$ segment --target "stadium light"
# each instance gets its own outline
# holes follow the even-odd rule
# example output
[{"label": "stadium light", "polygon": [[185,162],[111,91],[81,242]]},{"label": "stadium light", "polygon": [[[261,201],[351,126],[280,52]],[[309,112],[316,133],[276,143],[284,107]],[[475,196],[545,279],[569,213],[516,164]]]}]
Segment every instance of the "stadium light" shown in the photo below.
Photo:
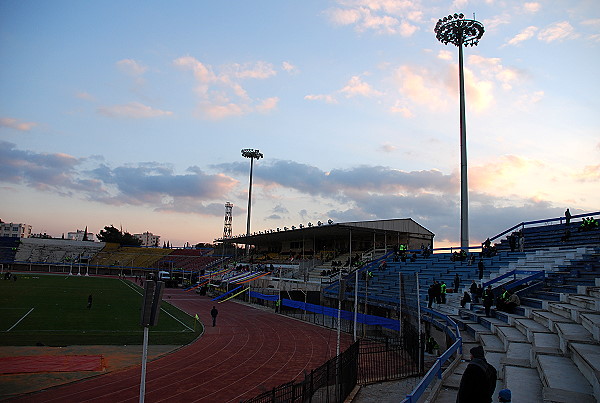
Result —
[{"label": "stadium light", "polygon": [[463,46],[476,46],[484,33],[484,26],[478,21],[474,20],[464,19],[464,14],[455,14],[438,20],[434,30],[437,39],[446,45],[449,43],[453,44],[459,48],[459,84],[460,106],[460,141],[461,165],[461,248],[468,251],[469,243],[468,208],[467,156],[466,143],[466,126],[465,103],[464,75],[463,66]]},{"label": "stadium light", "polygon": [[[250,230],[251,208],[251,195],[252,189],[253,167],[253,161],[258,159],[263,158],[263,154],[259,150],[249,149],[242,149],[241,152],[242,156],[251,160],[250,168],[249,183],[248,207],[247,220],[247,230],[246,235],[250,237]],[[247,256],[249,253],[249,246],[250,246],[247,242],[246,245],[245,252]]]}]

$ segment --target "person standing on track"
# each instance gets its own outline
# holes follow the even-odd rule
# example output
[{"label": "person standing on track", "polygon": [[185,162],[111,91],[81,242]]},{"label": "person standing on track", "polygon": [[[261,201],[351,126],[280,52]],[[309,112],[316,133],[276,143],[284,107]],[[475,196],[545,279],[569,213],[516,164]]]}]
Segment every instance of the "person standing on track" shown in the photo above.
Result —
[{"label": "person standing on track", "polygon": [[210,312],[213,322],[212,326],[215,327],[216,325],[216,320],[218,315],[218,311],[214,305]]}]

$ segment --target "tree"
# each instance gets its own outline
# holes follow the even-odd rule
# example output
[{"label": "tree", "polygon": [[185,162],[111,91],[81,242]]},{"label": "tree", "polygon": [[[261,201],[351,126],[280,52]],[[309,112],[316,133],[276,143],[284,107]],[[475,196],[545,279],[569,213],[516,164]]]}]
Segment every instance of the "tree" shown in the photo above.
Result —
[{"label": "tree", "polygon": [[102,242],[118,243],[122,245],[139,246],[141,245],[142,241],[136,238],[132,235],[127,232],[122,232],[118,229],[112,225],[110,226],[105,226],[103,231],[102,229],[99,234],[97,234],[98,239]]}]

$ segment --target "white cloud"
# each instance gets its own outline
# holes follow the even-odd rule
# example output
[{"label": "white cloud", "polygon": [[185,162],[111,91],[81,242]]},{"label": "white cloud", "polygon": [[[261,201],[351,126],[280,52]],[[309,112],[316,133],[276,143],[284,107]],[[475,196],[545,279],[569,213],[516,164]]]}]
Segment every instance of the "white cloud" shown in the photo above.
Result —
[{"label": "white cloud", "polygon": [[534,26],[529,26],[523,30],[518,34],[507,42],[507,45],[517,45],[524,41],[531,39],[535,35],[538,30],[538,28]]},{"label": "white cloud", "polygon": [[403,117],[408,118],[413,118],[414,116],[413,112],[407,107],[402,105],[400,101],[396,101],[395,105],[394,105],[390,108],[390,112],[394,114],[401,114]]},{"label": "white cloud", "polygon": [[28,131],[34,128],[38,124],[34,122],[25,122],[12,118],[5,117],[0,119],[0,127],[5,127],[15,129],[21,131]]},{"label": "white cloud", "polygon": [[88,101],[95,101],[96,99],[95,97],[87,92],[83,91],[84,92],[79,92],[75,93],[75,96],[76,98]]},{"label": "white cloud", "polygon": [[339,92],[343,94],[347,97],[360,96],[369,97],[380,96],[382,93],[372,88],[370,84],[363,82],[359,76],[353,76],[343,88]]},{"label": "white cloud", "polygon": [[282,69],[287,72],[291,74],[296,74],[300,71],[299,70],[296,66],[289,62],[285,61],[282,64]]},{"label": "white cloud", "polygon": [[408,0],[404,1],[378,0],[357,0],[355,1],[337,1],[342,7],[330,9],[324,13],[334,25],[354,25],[356,31],[361,32],[371,31],[380,34],[399,35],[405,37],[412,36],[419,28],[410,22],[421,22],[423,19],[423,13],[419,6]]},{"label": "white cloud", "polygon": [[309,94],[304,97],[305,100],[314,101],[323,101],[330,104],[337,104],[338,102],[335,97],[335,96],[327,94]]},{"label": "white cloud", "polygon": [[[199,106],[201,114],[205,117],[211,119],[221,119],[232,116],[238,116],[254,112],[265,112],[275,108],[278,101],[277,96],[264,99],[252,99],[242,85],[242,81],[251,79],[262,80],[275,76],[277,72],[272,64],[264,61],[243,64],[235,63],[222,66],[216,73],[212,66],[205,64],[190,55],[174,59],[173,64],[178,67],[192,71],[196,80],[195,92],[200,98]],[[291,64],[284,62],[283,69],[294,69]]]},{"label": "white cloud", "polygon": [[403,65],[395,70],[393,79],[398,87],[398,92],[409,100],[409,104],[416,104],[425,106],[432,110],[439,110],[445,108],[446,104],[446,97],[444,85],[440,78],[436,75],[425,69],[416,69],[407,65]]},{"label": "white cloud", "polygon": [[538,39],[544,41],[548,43],[556,41],[560,41],[568,39],[573,39],[579,36],[569,22],[565,21],[557,22],[542,30],[538,34]]},{"label": "white cloud", "polygon": [[126,74],[136,77],[143,75],[147,71],[147,67],[142,65],[136,61],[132,59],[124,59],[117,62],[116,64],[119,69]]},{"label": "white cloud", "polygon": [[173,112],[156,109],[138,102],[131,102],[123,105],[117,105],[102,107],[98,107],[98,112],[108,117],[142,119],[174,115]]},{"label": "white cloud", "polygon": [[276,108],[279,101],[279,97],[273,97],[263,100],[256,108],[256,110],[262,113],[266,113]]},{"label": "white cloud", "polygon": [[442,60],[444,60],[449,61],[447,60],[452,60],[454,56],[453,56],[452,52],[451,52],[447,50],[440,50],[437,57]]},{"label": "white cloud", "polygon": [[529,13],[537,13],[541,8],[541,4],[538,2],[525,2],[523,5],[524,12],[525,11]]},{"label": "white cloud", "polygon": [[503,66],[500,58],[487,58],[477,55],[471,55],[468,60],[471,67],[476,67],[480,69],[480,74],[489,78],[493,78],[500,83],[505,90],[509,90],[512,89],[512,85],[523,79],[523,74],[518,70]]},{"label": "white cloud", "polygon": [[397,150],[398,147],[388,143],[387,143],[380,145],[379,150],[381,150],[383,152],[387,153],[391,153]]}]

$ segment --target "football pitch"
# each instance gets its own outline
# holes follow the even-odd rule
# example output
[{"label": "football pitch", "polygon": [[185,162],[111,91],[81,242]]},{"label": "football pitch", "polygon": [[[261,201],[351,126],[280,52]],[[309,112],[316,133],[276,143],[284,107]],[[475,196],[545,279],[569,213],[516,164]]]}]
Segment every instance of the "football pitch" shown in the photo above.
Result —
[{"label": "football pitch", "polygon": [[[70,276],[66,275],[22,274],[17,273],[17,281],[9,280],[0,280],[0,346],[33,346],[38,345],[57,346],[80,345],[128,345],[143,344],[143,328],[140,323],[143,289],[127,281],[111,278]],[[175,307],[163,301],[157,326],[149,327],[149,344],[187,345],[201,333],[203,327],[194,318]],[[88,297],[92,295],[92,305],[88,309]]]}]

